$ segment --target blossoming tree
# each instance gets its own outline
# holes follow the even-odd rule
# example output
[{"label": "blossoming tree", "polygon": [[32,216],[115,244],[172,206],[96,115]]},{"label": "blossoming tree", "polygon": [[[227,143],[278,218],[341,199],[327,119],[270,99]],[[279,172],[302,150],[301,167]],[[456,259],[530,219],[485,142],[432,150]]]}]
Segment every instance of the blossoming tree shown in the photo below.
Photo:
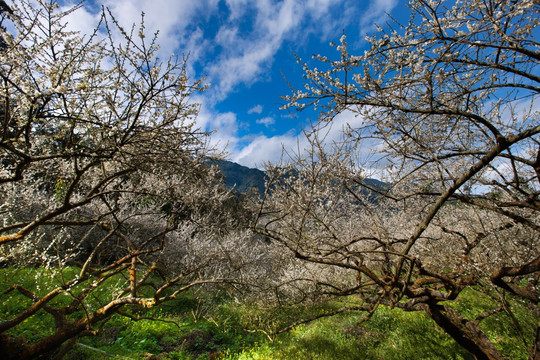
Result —
[{"label": "blossoming tree", "polygon": [[[77,8],[62,10],[55,2],[22,0],[3,13],[2,46],[0,53],[0,224],[0,262],[13,273],[3,279],[0,301],[6,309],[20,309],[8,313],[0,324],[0,352],[3,358],[32,358],[50,352],[63,353],[81,336],[94,333],[111,317],[129,306],[150,307],[174,298],[181,292],[197,284],[226,281],[228,275],[210,243],[227,228],[230,217],[221,213],[233,196],[221,186],[216,169],[207,165],[209,156],[218,156],[206,143],[206,133],[197,129],[195,122],[199,106],[190,100],[191,95],[206,88],[201,81],[189,81],[185,59],[172,58],[162,61],[157,57],[157,37],[145,38],[144,21],[139,28],[123,29],[107,10],[103,10],[99,24],[93,33],[85,35],[67,30],[66,20]],[[31,342],[19,336],[18,328],[37,313],[55,320],[47,336]],[[16,273],[29,267],[36,269],[35,284],[22,286]],[[175,259],[167,258],[164,249],[175,250]],[[117,292],[106,293],[113,286]]]},{"label": "blossoming tree", "polygon": [[[540,89],[538,27],[540,9],[537,1],[489,0],[412,0],[410,4],[412,15],[408,24],[402,25],[394,21],[367,39],[371,47],[362,55],[351,55],[344,35],[336,47],[340,57],[315,56],[318,67],[302,62],[306,86],[286,97],[289,109],[315,108],[321,110],[319,127],[307,132],[311,147],[288,165],[273,166],[268,194],[261,207],[257,231],[274,240],[275,245],[290,250],[296,264],[275,281],[276,293],[291,297],[296,293],[317,298],[354,295],[352,305],[341,310],[363,310],[369,316],[382,304],[410,311],[424,311],[447,333],[478,359],[499,359],[503,357],[495,344],[481,329],[482,319],[504,313],[513,319],[511,301],[527,303],[531,310],[531,323],[513,325],[533,358],[539,357],[538,302],[540,220],[540,121],[538,103]],[[467,287],[481,290],[494,300],[491,310],[473,319],[459,313],[451,304]],[[324,142],[324,133],[336,119],[351,118],[340,140],[331,145]],[[384,184],[365,179],[378,176]],[[368,154],[365,147],[376,149]]]}]

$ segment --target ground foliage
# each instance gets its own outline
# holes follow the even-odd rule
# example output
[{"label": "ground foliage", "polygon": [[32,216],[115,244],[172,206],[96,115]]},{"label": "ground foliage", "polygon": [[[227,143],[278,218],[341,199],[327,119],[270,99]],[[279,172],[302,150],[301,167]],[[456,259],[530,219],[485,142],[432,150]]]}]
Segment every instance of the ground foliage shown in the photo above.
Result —
[{"label": "ground foliage", "polygon": [[[116,315],[94,336],[80,339],[65,355],[65,359],[92,359],[115,358],[144,359],[152,358],[185,360],[198,359],[343,359],[404,359],[421,357],[428,359],[473,359],[459,345],[424,314],[382,307],[367,324],[362,322],[362,315],[354,312],[341,314],[302,325],[269,340],[264,333],[247,331],[262,328],[263,321],[267,331],[289,324],[291,320],[329,311],[359,301],[353,298],[312,307],[299,306],[285,308],[278,311],[240,303],[234,300],[234,289],[222,291],[195,290],[184,293],[175,300],[145,311],[141,308],[130,310],[132,315],[153,318],[134,321],[124,316]],[[482,328],[506,357],[513,359],[528,359],[527,347],[515,345],[522,341],[507,314],[499,314],[482,324]],[[53,331],[54,324],[43,310],[26,321],[13,335],[24,336],[30,341],[38,341],[47,333]],[[465,292],[452,306],[473,316],[489,309],[492,301],[481,292],[471,290]],[[36,274],[43,275],[43,269],[0,269],[0,284],[2,291],[12,282],[11,277],[16,276],[21,284],[37,292],[37,285],[34,280]],[[520,302],[512,303],[517,321],[530,327],[535,326],[529,310]],[[17,299],[2,309],[2,316],[14,314],[25,308],[26,297],[14,294]],[[76,273],[78,269],[65,269],[69,273]],[[96,297],[101,297],[108,298],[104,292]]]}]

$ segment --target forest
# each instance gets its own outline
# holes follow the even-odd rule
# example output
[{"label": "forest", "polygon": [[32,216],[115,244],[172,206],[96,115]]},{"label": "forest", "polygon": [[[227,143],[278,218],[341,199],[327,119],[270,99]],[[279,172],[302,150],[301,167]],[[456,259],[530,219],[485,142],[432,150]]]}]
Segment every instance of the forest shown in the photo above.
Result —
[{"label": "forest", "polygon": [[[370,47],[364,54],[349,54],[348,35],[343,33],[332,54],[319,54],[309,61],[298,58],[304,86],[282,95],[288,111],[317,110],[318,122],[304,130],[310,146],[295,154],[287,152],[279,163],[267,163],[264,172],[246,170],[226,160],[226,154],[211,145],[212,132],[196,127],[200,105],[191,99],[208,88],[204,79],[189,78],[189,57],[159,58],[159,35],[146,33],[144,21],[124,29],[109,9],[103,7],[99,24],[91,34],[80,34],[65,27],[66,18],[83,4],[65,10],[52,0],[18,0],[8,4],[0,0],[0,354],[3,359],[415,359],[540,359],[540,106],[540,4],[535,0],[410,0],[411,19],[404,25],[391,18],[367,38]],[[338,115],[348,113],[362,119],[361,125],[345,126],[339,141],[327,141],[326,134]]]}]

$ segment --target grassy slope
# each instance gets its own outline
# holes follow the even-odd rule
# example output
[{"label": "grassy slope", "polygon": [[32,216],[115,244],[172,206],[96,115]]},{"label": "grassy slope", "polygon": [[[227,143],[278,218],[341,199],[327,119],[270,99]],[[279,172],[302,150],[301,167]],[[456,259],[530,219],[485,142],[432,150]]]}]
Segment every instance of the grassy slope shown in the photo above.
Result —
[{"label": "grassy slope", "polygon": [[[316,312],[324,309],[291,309],[287,312],[280,311],[281,316],[259,312],[248,306],[237,304],[224,292],[220,294],[188,293],[173,302],[151,309],[149,314],[162,321],[141,320],[136,322],[122,316],[115,316],[97,336],[83,338],[67,355],[66,359],[101,359],[109,357],[122,357],[132,359],[151,358],[151,353],[160,359],[222,359],[236,360],[257,359],[352,359],[472,359],[450,338],[436,327],[433,322],[421,313],[404,312],[398,309],[380,308],[369,322],[359,325],[363,314],[353,313],[323,319],[298,327],[287,333],[278,336],[272,344],[264,334],[245,332],[245,328],[253,325],[254,319],[267,319],[266,324],[280,327],[277,323],[289,321],[293,314]],[[484,331],[510,359],[527,359],[527,351],[506,313],[501,313],[483,322]],[[45,312],[39,312],[18,329],[17,335],[22,335],[30,342],[51,331],[53,326],[52,319]],[[491,302],[484,295],[468,290],[455,305],[471,318],[491,308]],[[32,288],[35,284],[36,269],[15,270],[11,269],[0,269],[0,291],[4,290],[15,276],[21,284]],[[28,299],[12,292],[0,295],[0,319],[5,319],[29,303]],[[523,330],[531,334],[535,320],[527,310],[518,304],[515,308],[515,316],[530,323],[530,329]]]}]

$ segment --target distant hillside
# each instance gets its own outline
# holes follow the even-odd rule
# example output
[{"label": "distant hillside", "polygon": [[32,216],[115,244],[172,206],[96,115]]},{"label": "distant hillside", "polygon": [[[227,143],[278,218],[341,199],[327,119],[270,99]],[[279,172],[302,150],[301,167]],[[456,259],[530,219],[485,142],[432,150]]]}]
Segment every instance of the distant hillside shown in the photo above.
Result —
[{"label": "distant hillside", "polygon": [[225,178],[225,182],[228,187],[232,188],[241,193],[245,193],[254,187],[261,195],[264,193],[266,176],[264,172],[258,169],[249,168],[233,162],[225,160],[219,160],[215,162],[220,167]]},{"label": "distant hillside", "polygon": [[[251,189],[255,189],[262,195],[265,190],[265,182],[267,178],[264,172],[258,169],[251,168],[226,160],[216,160],[215,162],[220,168],[225,178],[225,182],[228,187],[234,189],[240,193],[246,193]],[[373,189],[382,190],[386,188],[386,184],[376,179],[364,179],[363,181],[366,186]],[[362,190],[367,193],[371,193],[368,189]],[[377,196],[373,194],[372,196]]]}]

